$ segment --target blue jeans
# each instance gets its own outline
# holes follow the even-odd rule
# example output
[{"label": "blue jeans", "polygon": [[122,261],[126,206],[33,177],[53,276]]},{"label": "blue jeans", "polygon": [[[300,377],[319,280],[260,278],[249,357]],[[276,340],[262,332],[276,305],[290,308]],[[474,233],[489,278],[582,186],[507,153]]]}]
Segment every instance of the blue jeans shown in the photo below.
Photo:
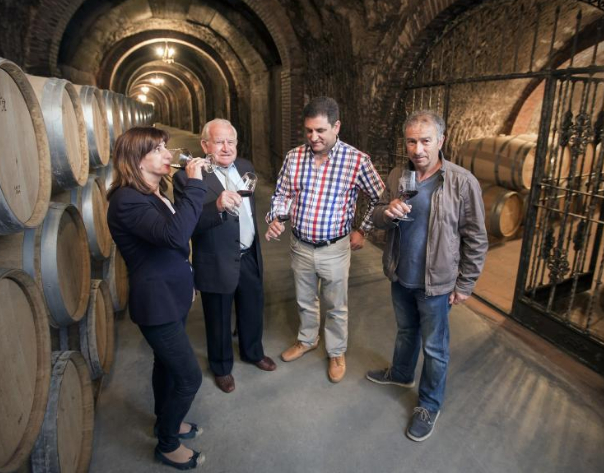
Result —
[{"label": "blue jeans", "polygon": [[397,325],[397,332],[393,360],[392,375],[395,380],[407,383],[414,379],[416,365],[418,360],[420,347],[423,345],[424,360],[419,388],[419,406],[432,411],[438,411],[443,405],[449,356],[449,323],[448,316],[450,311],[449,294],[427,297],[423,289],[409,289],[402,286],[397,282],[392,282],[391,287],[391,293]]},{"label": "blue jeans", "polygon": [[152,381],[155,403],[156,424],[158,429],[158,447],[161,452],[168,453],[177,449],[181,445],[178,436],[181,423],[184,419],[202,382],[202,373],[185,330],[186,316],[180,321],[161,325],[147,326],[139,325],[140,330],[154,352],[154,361]]}]

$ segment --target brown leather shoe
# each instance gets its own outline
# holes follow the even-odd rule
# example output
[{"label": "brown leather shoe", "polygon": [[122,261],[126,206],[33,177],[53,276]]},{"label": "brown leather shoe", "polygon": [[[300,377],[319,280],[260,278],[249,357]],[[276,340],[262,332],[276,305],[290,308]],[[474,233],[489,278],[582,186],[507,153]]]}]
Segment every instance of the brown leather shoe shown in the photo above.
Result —
[{"label": "brown leather shoe", "polygon": [[261,360],[255,363],[254,364],[260,369],[264,371],[274,371],[278,368],[277,367],[276,363],[269,357],[268,356],[264,356]]},{"label": "brown leather shoe", "polygon": [[223,376],[215,376],[215,382],[219,389],[226,393],[232,393],[235,389],[235,384],[233,376],[230,374]]},{"label": "brown leather shoe", "polygon": [[318,346],[320,336],[319,338],[318,336],[316,342],[312,345],[307,345],[302,342],[298,339],[294,344],[294,345],[284,351],[281,355],[282,360],[286,362],[293,361],[299,358],[308,352],[317,348]]},{"label": "brown leather shoe", "polygon": [[340,382],[343,378],[345,374],[346,370],[345,355],[343,354],[336,357],[329,358],[329,366],[328,373],[330,380],[334,383]]}]

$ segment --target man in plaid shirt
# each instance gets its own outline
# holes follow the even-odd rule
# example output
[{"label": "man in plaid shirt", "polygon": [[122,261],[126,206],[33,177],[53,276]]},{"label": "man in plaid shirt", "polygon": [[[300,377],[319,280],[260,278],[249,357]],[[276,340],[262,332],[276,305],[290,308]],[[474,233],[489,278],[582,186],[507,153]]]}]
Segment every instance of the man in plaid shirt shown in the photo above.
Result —
[{"label": "man in plaid shirt", "polygon": [[[371,214],[384,189],[384,185],[368,155],[339,140],[338,135],[340,129],[339,108],[336,101],[328,97],[317,97],[304,108],[304,122],[307,144],[292,149],[286,155],[266,219],[269,224],[265,239],[277,238],[285,229],[283,221],[292,218],[291,253],[300,323],[297,341],[280,355],[284,361],[293,361],[318,346],[320,321],[319,286],[326,304],[325,345],[330,359],[328,373],[330,380],[336,384],[344,377],[346,368],[345,362],[348,334],[348,280],[351,251],[363,248],[365,235],[373,228]],[[351,231],[359,191],[363,191],[369,198],[370,203],[359,228]]]}]

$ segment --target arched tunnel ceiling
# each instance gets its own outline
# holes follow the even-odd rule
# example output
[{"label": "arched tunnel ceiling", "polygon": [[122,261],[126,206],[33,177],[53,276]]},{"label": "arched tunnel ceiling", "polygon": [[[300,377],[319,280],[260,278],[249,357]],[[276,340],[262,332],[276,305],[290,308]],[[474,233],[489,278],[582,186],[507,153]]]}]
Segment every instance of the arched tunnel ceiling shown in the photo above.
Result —
[{"label": "arched tunnel ceiling", "polygon": [[[195,80],[199,81],[206,88],[217,92],[221,88],[235,87],[235,80],[232,73],[220,56],[213,56],[204,50],[190,43],[177,42],[172,39],[168,44],[176,50],[176,60],[174,64],[165,64],[159,59],[155,48],[166,45],[155,33],[150,32],[154,39],[143,42],[139,36],[132,37],[128,42],[136,45],[129,50],[122,53],[122,43],[116,45],[114,54],[108,55],[104,61],[107,65],[103,70],[98,82],[100,86],[122,92],[128,90],[128,85],[137,79],[137,70],[152,64],[157,71],[176,71],[184,69],[189,70]],[[239,67],[236,72],[242,73]]]},{"label": "arched tunnel ceiling", "polygon": [[[196,0],[173,2],[150,0],[123,0],[108,2],[104,0],[89,0],[84,2],[68,24],[63,35],[59,52],[58,63],[74,65],[88,71],[99,65],[105,53],[111,46],[124,38],[144,31],[159,30],[189,33],[193,36],[205,40],[210,39],[214,35],[221,38],[240,53],[244,60],[252,48],[266,67],[281,63],[280,55],[271,35],[261,19],[241,0],[233,0],[226,2],[215,0],[204,1]],[[81,58],[83,50],[86,58]]]},{"label": "arched tunnel ceiling", "polygon": [[[161,0],[87,0],[81,4],[66,26],[59,49],[58,62],[64,76],[75,82],[92,84],[133,96],[138,94],[128,86],[139,82],[140,74],[167,74],[164,94],[153,92],[153,98],[162,102],[163,118],[173,125],[196,131],[208,115],[229,118],[249,127],[253,95],[259,84],[266,83],[271,69],[282,65],[283,46],[280,51],[276,42],[283,44],[283,35],[270,32],[265,20],[254,11],[259,9],[256,0],[186,0],[177,2]],[[158,64],[157,47],[167,43],[176,50],[175,64]],[[176,76],[183,82],[184,87],[175,87],[173,81]],[[186,78],[178,68],[187,70]],[[182,110],[188,118],[182,119]]]},{"label": "arched tunnel ceiling", "polygon": [[[61,64],[69,64],[72,76],[85,76],[88,82],[95,82],[101,87],[110,87],[123,92],[123,88],[114,84],[121,82],[126,82],[130,79],[121,77],[119,69],[126,70],[130,68],[129,61],[151,61],[157,58],[155,48],[170,39],[179,44],[177,61],[192,69],[189,65],[202,61],[212,60],[217,64],[209,65],[211,69],[220,70],[222,75],[232,76],[239,88],[248,75],[264,71],[281,61],[274,43],[257,18],[255,23],[233,14],[239,25],[235,26],[226,16],[209,6],[191,2],[187,5],[177,4],[181,11],[162,10],[163,17],[158,17],[152,6],[152,1],[126,0],[109,11],[105,11],[107,4],[98,1],[86,2],[68,25],[62,44],[59,59]],[[217,4],[224,10],[224,4]]]}]

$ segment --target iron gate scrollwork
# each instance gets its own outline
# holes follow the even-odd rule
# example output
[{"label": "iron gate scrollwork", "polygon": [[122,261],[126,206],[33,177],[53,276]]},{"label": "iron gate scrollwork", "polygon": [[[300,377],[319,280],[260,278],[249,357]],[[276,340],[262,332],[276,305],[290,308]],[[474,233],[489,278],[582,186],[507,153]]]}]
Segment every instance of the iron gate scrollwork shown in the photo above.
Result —
[{"label": "iron gate scrollwork", "polygon": [[[594,331],[595,324],[604,323],[601,312],[602,280],[604,265],[602,238],[604,227],[604,177],[603,173],[604,151],[601,145],[604,138],[604,78],[598,77],[602,67],[584,71],[557,71],[547,80],[544,104],[551,105],[543,108],[530,200],[531,204],[527,219],[527,233],[524,237],[512,316],[552,341],[573,353],[599,372],[604,372],[604,341],[601,334]],[[552,162],[561,162],[567,158],[570,166],[550,166]]]}]

